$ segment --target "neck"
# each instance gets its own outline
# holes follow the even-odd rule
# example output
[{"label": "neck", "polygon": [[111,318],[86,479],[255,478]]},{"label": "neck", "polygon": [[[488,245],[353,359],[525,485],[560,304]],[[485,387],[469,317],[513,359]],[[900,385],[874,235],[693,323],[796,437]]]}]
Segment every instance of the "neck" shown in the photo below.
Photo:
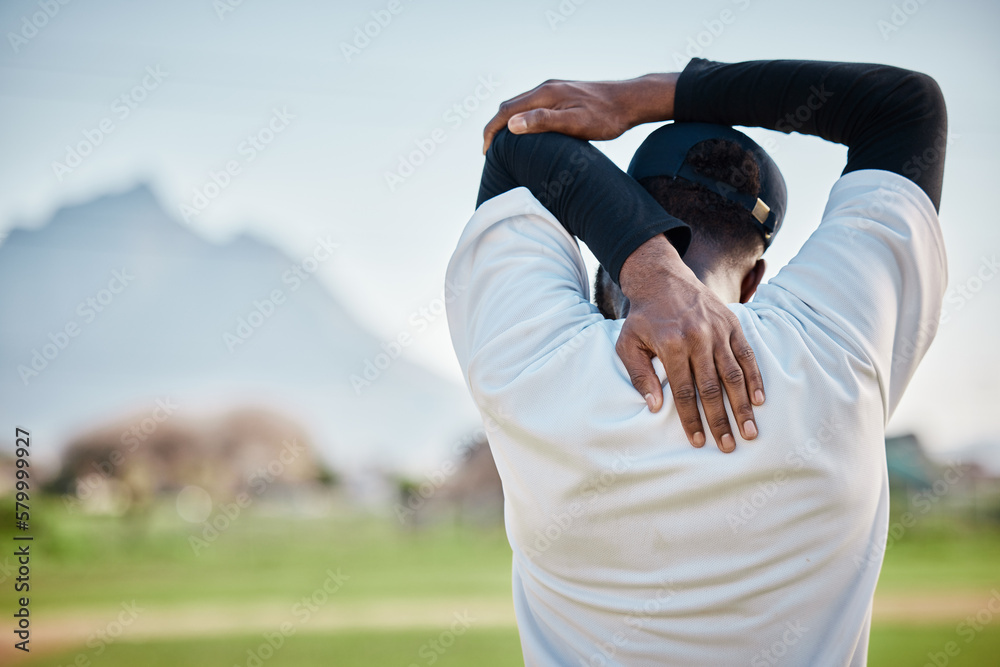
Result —
[{"label": "neck", "polygon": [[732,267],[714,258],[706,257],[697,253],[690,257],[690,252],[684,256],[684,261],[695,274],[698,279],[725,303],[740,303],[740,281]]}]

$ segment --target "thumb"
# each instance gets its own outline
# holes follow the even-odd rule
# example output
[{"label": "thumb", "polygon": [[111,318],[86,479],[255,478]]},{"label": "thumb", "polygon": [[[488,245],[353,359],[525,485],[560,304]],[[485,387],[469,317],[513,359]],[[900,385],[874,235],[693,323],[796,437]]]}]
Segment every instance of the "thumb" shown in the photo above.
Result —
[{"label": "thumb", "polygon": [[662,405],[663,401],[662,387],[651,362],[652,354],[633,339],[626,335],[621,335],[616,345],[616,349],[628,373],[633,386],[645,400],[651,412],[657,412]]},{"label": "thumb", "polygon": [[509,119],[507,126],[510,131],[515,134],[521,134],[547,132],[560,132],[566,134],[571,134],[577,125],[575,115],[572,110],[556,110],[545,108],[540,108],[516,114]]}]

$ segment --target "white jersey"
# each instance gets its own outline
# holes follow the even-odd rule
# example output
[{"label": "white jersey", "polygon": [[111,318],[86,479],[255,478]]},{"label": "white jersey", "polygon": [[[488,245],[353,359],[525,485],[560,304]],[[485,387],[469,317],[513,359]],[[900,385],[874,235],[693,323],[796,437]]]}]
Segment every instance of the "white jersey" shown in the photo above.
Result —
[{"label": "white jersey", "polygon": [[472,395],[488,425],[489,440],[503,484],[507,535],[513,550],[513,596],[525,662],[529,665],[865,665],[872,601],[887,536],[889,499],[883,429],[937,328],[946,279],[946,260],[937,215],[929,197],[907,178],[882,170],[862,170],[842,176],[833,187],[821,223],[797,255],[745,305],[731,304],[757,359],[767,393],[766,405],[754,409],[760,434],[724,454],[711,445],[696,450],[688,443],[666,388],[664,409],[653,415],[634,388],[614,348],[623,322],[605,320],[589,300],[588,276],[577,243],[524,187],[484,202],[468,222],[446,274],[456,296],[447,310],[453,343]]}]

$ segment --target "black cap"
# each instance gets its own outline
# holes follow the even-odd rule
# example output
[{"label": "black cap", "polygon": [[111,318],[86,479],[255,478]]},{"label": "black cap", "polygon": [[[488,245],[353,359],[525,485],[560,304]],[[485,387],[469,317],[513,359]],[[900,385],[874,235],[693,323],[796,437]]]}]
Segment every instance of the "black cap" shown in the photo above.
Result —
[{"label": "black cap", "polygon": [[[663,126],[651,133],[638,148],[629,165],[628,174],[637,180],[652,176],[676,177],[698,184],[741,206],[751,213],[767,248],[780,228],[787,202],[786,186],[781,172],[766,151],[749,137],[729,126],[694,122],[675,122]],[[761,188],[755,196],[737,191],[739,174],[735,173],[729,182],[706,177],[686,163],[687,154],[693,146],[707,139],[721,139],[735,143],[752,155],[759,169]]]}]

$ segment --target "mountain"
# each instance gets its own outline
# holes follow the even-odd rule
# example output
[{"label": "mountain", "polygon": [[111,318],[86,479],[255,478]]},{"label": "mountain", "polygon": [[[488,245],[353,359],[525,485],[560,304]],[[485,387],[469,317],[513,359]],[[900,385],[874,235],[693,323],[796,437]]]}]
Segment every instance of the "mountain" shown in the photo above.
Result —
[{"label": "mountain", "polygon": [[[385,464],[441,461],[450,446],[479,420],[465,389],[405,360],[385,354],[381,341],[362,328],[318,280],[295,276],[337,257],[329,239],[318,238],[312,259],[293,260],[272,246],[244,234],[222,245],[204,239],[167,214],[147,186],[59,210],[42,228],[13,230],[0,246],[0,308],[4,320],[0,342],[0,414],[4,429],[32,428],[36,454],[53,455],[78,429],[156,406],[156,399],[168,397],[181,406],[176,414],[196,414],[230,404],[264,403],[300,421],[313,435],[325,459],[335,465]],[[357,381],[369,367],[368,384]]]}]

